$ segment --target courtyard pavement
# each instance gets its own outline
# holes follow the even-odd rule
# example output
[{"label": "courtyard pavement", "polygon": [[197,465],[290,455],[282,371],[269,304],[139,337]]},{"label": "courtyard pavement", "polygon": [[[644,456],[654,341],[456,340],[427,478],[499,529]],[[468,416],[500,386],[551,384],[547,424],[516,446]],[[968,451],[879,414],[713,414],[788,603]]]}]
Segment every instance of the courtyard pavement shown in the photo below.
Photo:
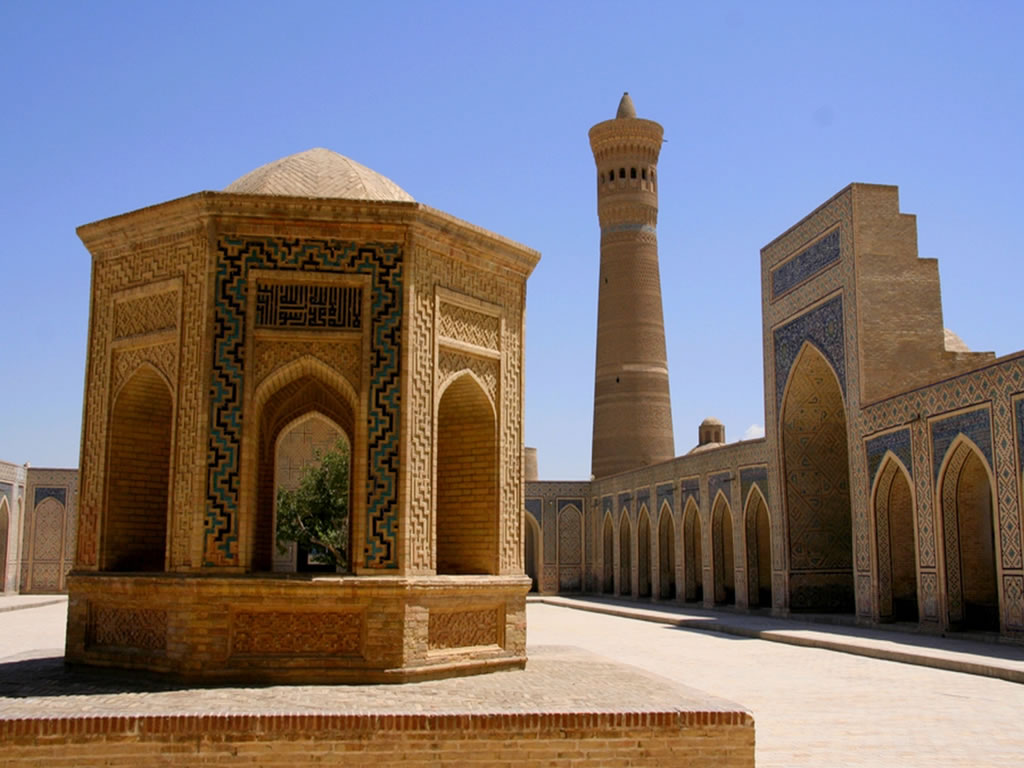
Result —
[{"label": "courtyard pavement", "polygon": [[[578,705],[611,696],[625,706],[664,696],[652,673],[672,684],[694,688],[745,706],[756,718],[757,766],[1019,766],[1024,764],[1024,685],[1007,680],[816,647],[820,636],[861,648],[886,650],[890,644],[919,656],[965,653],[983,666],[1013,668],[1020,663],[1019,647],[882,632],[852,627],[824,627],[742,614],[677,609],[658,605],[558,598],[578,609],[532,600],[528,608],[529,663],[527,673],[507,672],[465,679],[486,701],[500,700],[513,675],[538,674],[530,696],[542,696],[558,665],[571,666],[571,699]],[[108,674],[71,691],[61,680],[65,600],[0,613],[0,715],[84,713],[114,706],[132,712],[164,708],[222,712],[241,697],[249,707],[267,711],[284,707],[339,706],[354,697],[365,705],[368,687],[191,688],[132,684]],[[372,686],[391,708],[409,706],[405,690],[430,697],[445,696],[444,680],[415,686]],[[639,676],[617,675],[608,660],[639,667]],[[792,633],[805,647],[780,639],[778,633]],[[679,621],[703,623],[702,629],[678,625]],[[754,632],[776,633],[770,640],[760,639]],[[452,705],[474,706],[472,698]],[[57,684],[59,695],[46,688]]]}]

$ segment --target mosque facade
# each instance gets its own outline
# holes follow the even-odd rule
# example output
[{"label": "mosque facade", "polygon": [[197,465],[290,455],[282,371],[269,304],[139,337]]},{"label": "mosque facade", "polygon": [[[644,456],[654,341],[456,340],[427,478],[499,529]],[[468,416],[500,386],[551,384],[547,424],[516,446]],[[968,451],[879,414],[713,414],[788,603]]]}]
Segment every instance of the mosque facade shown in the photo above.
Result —
[{"label": "mosque facade", "polygon": [[[397,573],[417,578],[466,571],[512,581],[522,565],[539,593],[583,593],[787,614],[842,613],[863,624],[903,623],[931,632],[973,630],[1024,640],[1024,354],[973,353],[943,325],[937,263],[917,254],[915,216],[900,211],[897,187],[851,183],[760,250],[765,438],[727,443],[723,424],[705,419],[693,450],[675,457],[657,254],[657,169],[662,126],[639,117],[627,94],[614,117],[591,129],[601,240],[591,480],[539,481],[537,453],[521,445],[522,284],[537,254],[414,202],[393,182],[324,149],[261,167],[221,193],[202,193],[81,229],[100,266],[97,297],[106,314],[92,318],[79,514],[79,473],[0,463],[0,574],[4,593],[64,591],[73,562],[81,574],[72,652],[85,655],[97,637],[128,636],[112,624],[129,620],[127,603],[98,610],[89,585],[130,572],[295,573],[303,568],[303,553],[272,547],[273,496],[319,448],[346,436],[354,448],[353,471],[377,489],[355,503],[356,574]],[[280,213],[309,243],[345,238],[429,267],[405,274],[402,300],[413,345],[387,346],[384,309],[395,301],[393,272],[375,270],[359,248],[343,254],[314,249],[300,257],[348,263],[351,269],[278,270],[295,256],[281,235]],[[491,526],[478,500],[459,504],[459,488],[438,483],[438,463],[484,460],[455,454],[462,421],[494,426],[495,487],[475,487],[508,525]],[[497,638],[520,636],[520,604],[491,596],[470,605],[480,615],[447,618],[450,633],[467,633],[482,616]],[[328,319],[317,309],[324,290],[349,297],[349,315]],[[134,464],[137,476],[167,480],[120,485],[118,468]],[[401,384],[385,375],[388,359],[404,366]],[[168,619],[156,617],[155,631],[136,635],[157,643]],[[224,227],[210,255],[208,225]],[[210,286],[197,265],[213,257]],[[486,256],[499,266],[474,272]]]},{"label": "mosque facade", "polygon": [[[584,592],[786,614],[847,614],[861,624],[906,623],[931,632],[970,630],[1024,639],[1024,558],[1021,503],[1024,474],[1024,351],[1004,356],[972,352],[943,326],[937,262],[918,257],[915,216],[900,211],[897,187],[851,183],[761,249],[765,438],[726,443],[723,425],[711,418],[698,427],[698,445],[685,455],[663,458],[665,399],[646,420],[608,397],[608,346],[627,350],[616,363],[624,370],[662,371],[664,357],[630,353],[618,334],[631,324],[648,330],[633,337],[644,350],[662,329],[656,258],[656,151],[623,137],[620,154],[595,151],[601,243],[593,479],[583,482],[540,482],[532,469],[525,486],[525,567],[540,593]],[[627,93],[615,119],[596,125],[590,135],[635,136],[652,121],[639,120]],[[619,456],[598,425],[617,418],[635,425]],[[610,251],[619,262],[644,266],[642,274],[608,267]],[[604,296],[620,298],[608,318]],[[621,220],[609,223],[608,209],[616,209]],[[646,449],[652,460],[637,464]]]}]

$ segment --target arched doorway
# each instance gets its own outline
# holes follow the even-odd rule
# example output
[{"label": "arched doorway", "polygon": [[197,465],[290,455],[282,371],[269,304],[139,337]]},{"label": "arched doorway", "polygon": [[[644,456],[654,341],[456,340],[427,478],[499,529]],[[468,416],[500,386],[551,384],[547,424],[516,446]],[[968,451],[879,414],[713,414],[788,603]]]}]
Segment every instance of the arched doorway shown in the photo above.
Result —
[{"label": "arched doorway", "polygon": [[10,517],[9,507],[6,496],[0,499],[0,595],[6,590],[6,576],[7,570]]},{"label": "arched doorway", "polygon": [[790,561],[790,609],[796,611],[849,612],[854,610],[853,560],[846,417],[842,391],[836,375],[822,354],[811,344],[805,342],[791,371],[781,412],[781,434],[784,469],[784,493]]},{"label": "arched doorway", "polygon": [[[276,540],[277,520],[277,497],[281,490],[295,490],[300,484],[307,467],[320,465],[317,457],[340,448],[347,456],[351,468],[351,447],[349,438],[338,424],[318,411],[310,411],[294,420],[281,429],[276,441],[274,468],[274,507],[272,527],[274,542],[272,550],[272,570],[279,572],[310,572],[335,570],[332,565],[324,563],[315,550],[290,542],[283,550]],[[349,494],[350,488],[345,488],[344,493]]]},{"label": "arched doorway", "polygon": [[874,516],[876,531],[876,552],[878,567],[879,614],[882,620],[917,622],[919,618],[917,595],[918,590],[913,516],[914,512],[909,478],[905,469],[899,461],[890,456],[879,472],[874,495]]},{"label": "arched doorway", "polygon": [[712,532],[714,587],[714,600],[716,604],[735,604],[735,566],[732,519],[730,507],[724,495],[720,492],[717,496],[712,510]]},{"label": "arched doorway", "polygon": [[650,519],[646,506],[641,506],[638,523],[638,597],[651,597],[651,587],[651,532]]},{"label": "arched doorway", "polygon": [[438,574],[496,574],[498,570],[498,508],[497,433],[494,409],[485,391],[473,375],[465,372],[453,380],[444,391],[439,402],[437,424],[437,451],[436,570]]},{"label": "arched doorway", "polygon": [[602,550],[603,558],[603,579],[602,592],[609,594],[614,594],[614,526],[612,520],[611,514],[606,514],[603,529],[603,546]]},{"label": "arched doorway", "polygon": [[992,489],[987,466],[976,448],[966,440],[961,440],[951,451],[942,476],[941,489],[948,620],[951,629],[999,631],[999,610],[993,515]]},{"label": "arched doorway", "polygon": [[771,531],[766,502],[758,487],[754,486],[748,495],[746,506],[746,538],[748,593],[748,605],[753,608],[760,607],[772,607],[771,562]]},{"label": "arched doorway", "polygon": [[575,505],[567,505],[558,514],[558,546],[559,592],[577,592],[582,590],[582,567],[583,563],[582,550],[582,514]]},{"label": "arched doorway", "polygon": [[619,556],[620,560],[619,579],[619,593],[623,595],[632,595],[631,542],[631,532],[630,521],[627,513],[624,509],[620,517],[619,532]]},{"label": "arched doorway", "polygon": [[[282,382],[275,390],[256,389],[253,410],[257,415],[257,434],[255,472],[256,505],[250,547],[253,571],[336,571],[336,566],[325,563],[313,553],[297,549],[281,554],[276,543],[276,505],[278,488],[297,484],[303,468],[311,462],[314,448],[333,447],[339,439],[348,444],[350,491],[353,484],[355,418],[353,405],[354,395],[349,384],[330,370],[301,359],[273,379]],[[348,568],[352,566],[352,515],[356,495],[349,493],[348,549],[349,559]]]},{"label": "arched doorway", "polygon": [[667,504],[663,504],[660,515],[658,538],[659,550],[659,598],[669,600],[676,598],[675,539],[674,523],[671,512]]},{"label": "arched doorway", "polygon": [[691,498],[685,508],[683,520],[684,544],[684,597],[687,602],[703,602],[703,570],[702,537],[701,523],[699,510],[695,502]]},{"label": "arched doorway", "polygon": [[524,518],[525,522],[524,529],[524,567],[526,575],[531,578],[531,592],[539,592],[539,566],[538,557],[540,550],[540,528],[538,523],[530,512],[524,511]]},{"label": "arched doorway", "polygon": [[107,470],[107,500],[102,538],[102,566],[104,570],[125,572],[165,570],[168,520],[168,500],[173,406],[171,390],[161,375],[147,364],[137,369],[116,395],[111,413]]}]

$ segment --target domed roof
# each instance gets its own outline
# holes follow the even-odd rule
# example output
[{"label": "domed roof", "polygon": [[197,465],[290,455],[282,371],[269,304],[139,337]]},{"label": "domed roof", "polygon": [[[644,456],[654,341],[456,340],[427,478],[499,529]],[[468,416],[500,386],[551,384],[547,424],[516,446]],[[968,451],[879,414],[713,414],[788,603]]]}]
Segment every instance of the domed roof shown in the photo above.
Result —
[{"label": "domed roof", "polygon": [[708,417],[702,421],[700,426],[723,426],[723,422],[713,417]]},{"label": "domed roof", "polygon": [[963,340],[954,332],[947,328],[944,331],[944,346],[946,351],[955,352],[970,352],[969,348]]},{"label": "domed roof", "polygon": [[319,198],[336,198],[358,200],[415,202],[408,193],[388,178],[351,159],[325,148],[316,148],[285,157],[257,168],[224,188],[225,192]]}]

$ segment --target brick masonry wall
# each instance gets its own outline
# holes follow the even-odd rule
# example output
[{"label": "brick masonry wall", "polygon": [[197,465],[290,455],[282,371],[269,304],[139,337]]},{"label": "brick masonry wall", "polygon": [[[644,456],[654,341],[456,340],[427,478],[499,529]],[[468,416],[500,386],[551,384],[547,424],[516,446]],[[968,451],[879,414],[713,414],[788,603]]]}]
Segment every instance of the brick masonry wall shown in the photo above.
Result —
[{"label": "brick masonry wall", "polygon": [[6,766],[70,766],[84,763],[132,767],[152,760],[159,751],[161,766],[232,765],[297,766],[329,763],[344,766],[497,766],[714,766],[718,768],[746,768],[754,766],[754,723],[746,712],[669,712],[639,713],[481,714],[465,715],[177,715],[0,720],[0,760]]}]

